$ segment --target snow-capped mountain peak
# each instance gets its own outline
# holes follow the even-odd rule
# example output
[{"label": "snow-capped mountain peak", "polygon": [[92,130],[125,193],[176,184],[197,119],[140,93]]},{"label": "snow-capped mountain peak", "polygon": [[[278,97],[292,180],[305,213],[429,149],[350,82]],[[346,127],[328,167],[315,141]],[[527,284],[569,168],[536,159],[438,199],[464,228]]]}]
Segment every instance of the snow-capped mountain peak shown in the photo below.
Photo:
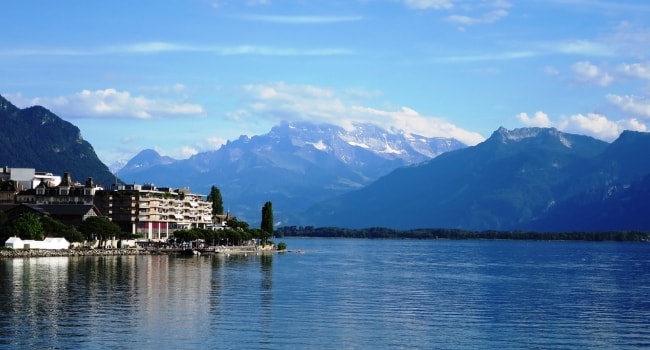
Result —
[{"label": "snow-capped mountain peak", "polygon": [[353,128],[349,130],[330,124],[314,124],[306,122],[286,122],[273,128],[269,135],[275,137],[282,137],[290,139],[292,145],[299,147],[310,145],[316,150],[335,154],[337,158],[346,163],[360,161],[361,153],[368,152],[385,159],[392,160],[398,159],[406,165],[412,164],[427,160],[447,151],[465,147],[465,145],[454,139],[440,138],[430,138],[419,135],[410,134],[396,129],[387,130],[373,124],[365,123],[353,124]]}]

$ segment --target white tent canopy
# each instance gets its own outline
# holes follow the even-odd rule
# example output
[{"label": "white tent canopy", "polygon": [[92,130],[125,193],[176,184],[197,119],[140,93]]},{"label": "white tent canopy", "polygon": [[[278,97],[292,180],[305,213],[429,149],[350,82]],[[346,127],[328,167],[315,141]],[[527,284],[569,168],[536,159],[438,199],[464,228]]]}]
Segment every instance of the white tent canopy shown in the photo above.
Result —
[{"label": "white tent canopy", "polygon": [[62,249],[69,249],[70,244],[65,238],[55,237],[49,237],[42,241],[30,240],[23,240],[18,237],[10,237],[5,243],[5,247],[16,249],[49,249],[53,250]]}]

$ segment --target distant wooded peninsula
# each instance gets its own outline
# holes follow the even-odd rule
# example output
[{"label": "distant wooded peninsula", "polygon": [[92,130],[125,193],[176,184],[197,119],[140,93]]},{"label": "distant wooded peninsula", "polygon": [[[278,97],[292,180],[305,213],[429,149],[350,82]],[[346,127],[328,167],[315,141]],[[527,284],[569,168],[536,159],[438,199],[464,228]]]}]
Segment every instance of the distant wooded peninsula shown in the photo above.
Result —
[{"label": "distant wooded peninsula", "polygon": [[517,231],[498,231],[494,230],[478,231],[473,231],[458,229],[424,229],[398,230],[378,227],[359,229],[353,229],[333,227],[293,226],[275,228],[275,237],[338,238],[394,239],[436,239],[469,240],[475,239],[484,240],[536,240],[540,241],[557,240],[592,241],[646,242],[650,241],[650,233],[634,231],[573,232],[539,232]]}]

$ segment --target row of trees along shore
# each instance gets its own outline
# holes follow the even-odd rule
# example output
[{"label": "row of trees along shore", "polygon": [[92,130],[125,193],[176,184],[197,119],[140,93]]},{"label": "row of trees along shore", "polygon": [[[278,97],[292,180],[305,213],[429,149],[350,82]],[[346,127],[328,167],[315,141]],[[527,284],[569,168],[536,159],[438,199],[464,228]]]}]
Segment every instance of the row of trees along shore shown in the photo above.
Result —
[{"label": "row of trees along shore", "polygon": [[497,231],[493,230],[479,231],[473,231],[458,229],[423,229],[399,230],[378,227],[359,229],[352,229],[332,227],[294,226],[276,227],[275,232],[276,237],[300,237],[323,238],[357,238],[380,239],[441,239],[462,240],[475,239],[498,240],[568,240],[591,241],[619,241],[646,242],[650,240],[650,232],[629,231],[585,232],[541,232],[519,231]]},{"label": "row of trees along shore", "polygon": [[118,225],[103,217],[90,217],[85,220],[78,227],[67,225],[47,215],[41,216],[28,212],[10,220],[4,212],[0,210],[0,240],[3,244],[10,237],[18,237],[24,240],[42,240],[46,237],[62,237],[71,242],[97,241],[104,242],[110,239],[131,239],[136,238],[130,233],[123,232]]},{"label": "row of trees along shore", "polygon": [[[2,244],[9,238],[15,236],[25,240],[42,240],[46,237],[62,237],[71,242],[99,241],[101,246],[105,245],[107,240],[115,239],[119,240],[140,238],[144,236],[122,231],[120,227],[105,217],[90,217],[86,219],[78,226],[67,225],[47,215],[41,216],[28,212],[10,220],[6,214],[0,210],[0,240]],[[273,211],[271,201],[265,203],[262,209],[262,221],[260,229],[250,228],[248,222],[240,221],[235,217],[229,217],[224,228],[220,230],[193,228],[185,230],[178,230],[173,232],[173,238],[176,243],[188,242],[200,239],[205,240],[208,244],[223,245],[241,245],[253,239],[258,239],[265,245],[269,243],[269,239],[273,236]],[[220,191],[216,186],[212,186],[210,194],[207,199],[213,203],[212,215],[223,215],[223,204]]]},{"label": "row of trees along shore", "polygon": [[[226,227],[220,230],[197,228],[178,230],[173,233],[173,239],[177,244],[199,240],[204,240],[207,244],[216,245],[242,245],[254,239],[261,241],[262,245],[266,245],[270,243],[270,238],[273,237],[273,214],[271,201],[267,201],[263,206],[261,214],[262,216],[260,229],[251,228],[248,223],[244,221],[240,221],[234,216],[227,218]],[[224,215],[223,199],[220,191],[217,186],[212,186],[209,194],[206,199],[212,203],[212,216]]]}]

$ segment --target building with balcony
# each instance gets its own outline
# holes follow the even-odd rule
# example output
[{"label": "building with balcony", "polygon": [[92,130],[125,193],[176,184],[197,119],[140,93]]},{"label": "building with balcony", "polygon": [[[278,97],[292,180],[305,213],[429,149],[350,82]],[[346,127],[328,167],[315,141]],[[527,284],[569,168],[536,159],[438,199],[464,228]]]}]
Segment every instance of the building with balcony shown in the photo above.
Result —
[{"label": "building with balcony", "polygon": [[175,230],[195,228],[213,228],[212,211],[212,203],[205,200],[203,195],[190,193],[189,189],[156,188],[153,184],[137,185],[127,185],[117,184],[111,190],[97,191],[94,197],[94,202],[102,214],[121,227],[123,231],[141,235],[144,239],[153,240],[167,240]]}]

